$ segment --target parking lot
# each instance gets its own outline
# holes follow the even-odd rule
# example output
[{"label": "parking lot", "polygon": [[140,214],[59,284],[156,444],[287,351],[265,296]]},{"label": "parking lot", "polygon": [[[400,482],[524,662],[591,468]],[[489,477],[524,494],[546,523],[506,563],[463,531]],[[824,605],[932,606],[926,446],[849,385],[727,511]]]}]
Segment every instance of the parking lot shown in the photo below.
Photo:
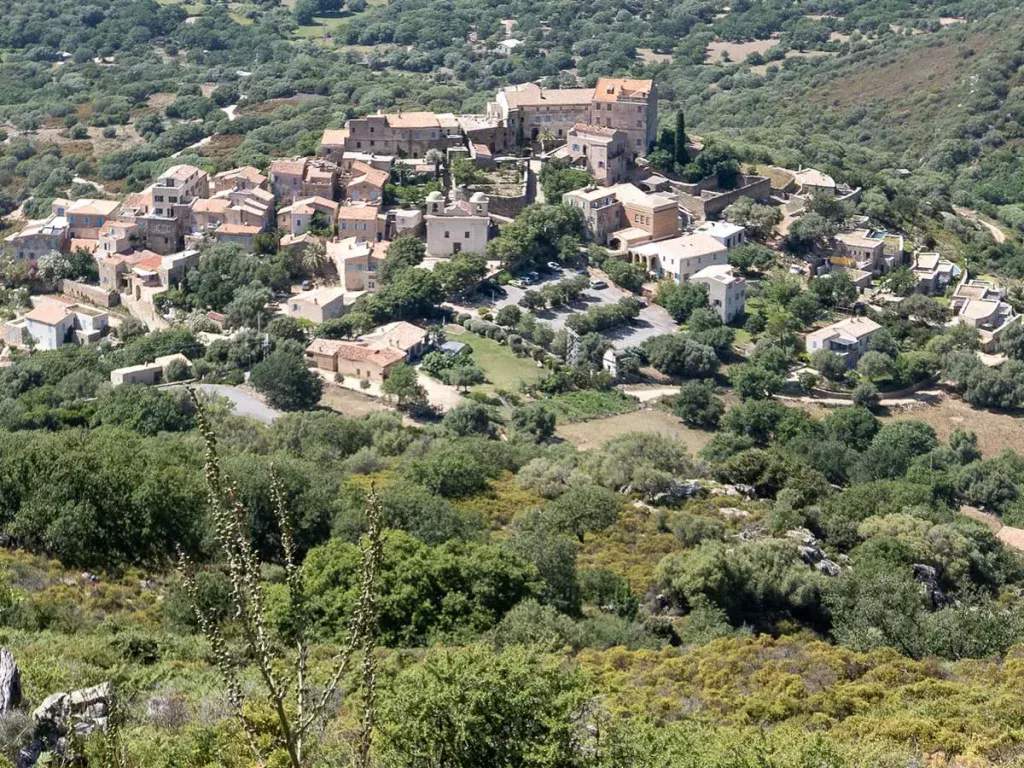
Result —
[{"label": "parking lot", "polygon": [[[616,349],[637,346],[650,337],[675,332],[678,326],[661,306],[651,304],[642,309],[639,316],[632,324],[613,329],[603,334]],[[536,318],[548,323],[556,330],[563,328],[568,317],[575,312],[582,312],[593,306],[616,303],[621,297],[633,295],[609,284],[606,288],[585,290],[581,300],[572,305],[535,312]],[[571,269],[557,272],[546,270],[540,273],[540,280],[531,286],[520,288],[509,284],[504,287],[505,297],[497,297],[493,305],[495,309],[511,304],[517,305],[526,290],[537,290],[545,284],[573,276]]]}]

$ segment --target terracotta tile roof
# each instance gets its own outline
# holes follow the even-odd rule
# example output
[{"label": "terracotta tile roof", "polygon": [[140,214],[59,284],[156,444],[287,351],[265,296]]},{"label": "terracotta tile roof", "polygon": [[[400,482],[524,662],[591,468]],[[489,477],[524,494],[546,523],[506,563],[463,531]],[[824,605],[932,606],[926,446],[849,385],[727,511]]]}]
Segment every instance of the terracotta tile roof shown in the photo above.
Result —
[{"label": "terracotta tile roof", "polygon": [[430,112],[407,112],[403,113],[389,114],[385,116],[388,126],[394,128],[440,128],[440,122],[435,114]]},{"label": "terracotta tile roof", "polygon": [[615,102],[622,98],[648,98],[652,92],[653,81],[648,79],[600,78],[594,90],[593,101],[604,102]]},{"label": "terracotta tile roof", "polygon": [[279,216],[283,214],[309,214],[326,209],[333,215],[341,207],[339,203],[320,196],[312,196],[310,197],[297,200],[291,205],[283,208],[278,212]]},{"label": "terracotta tile roof", "polygon": [[362,162],[357,161],[352,164],[352,170],[353,178],[347,183],[350,185],[358,183],[366,183],[378,188],[382,188],[388,180],[390,176],[388,171],[377,169]]},{"label": "terracotta tile roof", "polygon": [[117,201],[92,199],[80,199],[70,203],[66,207],[66,213],[71,213],[85,215],[93,215],[105,217],[112,215],[120,205]]},{"label": "terracotta tile roof", "polygon": [[225,213],[231,206],[230,200],[219,198],[196,198],[192,204],[192,211],[198,213]]},{"label": "terracotta tile roof", "polygon": [[91,253],[95,252],[99,246],[99,241],[95,239],[77,238],[71,238],[69,246],[71,251],[81,249]]},{"label": "terracotta tile roof", "polygon": [[397,321],[378,328],[371,332],[364,335],[362,339],[382,347],[400,350],[404,353],[418,344],[423,342],[426,335],[425,330],[405,321]]},{"label": "terracotta tile roof", "polygon": [[132,265],[133,267],[144,270],[155,271],[162,267],[163,263],[163,257],[155,254],[139,261]]},{"label": "terracotta tile roof", "polygon": [[266,176],[253,166],[245,166],[218,173],[214,179],[226,181],[237,178],[242,178],[247,180],[256,184],[261,184],[267,180]]},{"label": "terracotta tile roof", "polygon": [[582,108],[588,108],[594,93],[592,89],[543,89],[531,83],[504,89],[503,93],[510,107],[514,108],[528,106],[578,106]]},{"label": "terracotta tile roof", "polygon": [[379,206],[346,205],[340,207],[338,214],[338,219],[364,221],[375,220],[379,212]]},{"label": "terracotta tile roof", "polygon": [[587,124],[577,123],[572,127],[571,132],[584,133],[607,137],[613,137],[620,132],[613,128]]},{"label": "terracotta tile roof", "polygon": [[324,131],[320,146],[343,146],[347,141],[349,134],[349,129],[329,129]]},{"label": "terracotta tile roof", "polygon": [[270,172],[275,175],[292,175],[301,176],[304,174],[307,162],[306,158],[294,160],[283,159],[272,162],[270,166]]},{"label": "terracotta tile roof", "polygon": [[195,166],[186,164],[173,166],[160,175],[159,178],[172,178],[176,180],[183,181],[187,180],[197,173],[204,173],[201,169]]},{"label": "terracotta tile roof", "polygon": [[215,234],[234,235],[255,235],[260,233],[260,227],[256,226],[223,223],[215,230]]},{"label": "terracotta tile roof", "polygon": [[55,303],[48,303],[41,304],[25,315],[26,319],[46,325],[56,325],[63,321],[68,315],[68,311],[65,307]]},{"label": "terracotta tile roof", "polygon": [[145,192],[140,192],[129,195],[129,196],[125,201],[125,206],[131,208],[144,209],[148,207],[151,199],[149,195]]},{"label": "terracotta tile roof", "polygon": [[361,362],[370,361],[384,367],[404,360],[405,356],[401,351],[368,345],[362,342],[324,339],[315,339],[306,349],[307,353],[333,356],[353,362]]}]

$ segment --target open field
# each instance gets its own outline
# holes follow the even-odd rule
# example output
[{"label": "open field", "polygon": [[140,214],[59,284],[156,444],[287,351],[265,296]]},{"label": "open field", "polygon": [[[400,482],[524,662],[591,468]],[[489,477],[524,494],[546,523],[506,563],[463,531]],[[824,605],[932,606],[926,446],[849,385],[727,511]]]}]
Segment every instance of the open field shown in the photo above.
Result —
[{"label": "open field", "polygon": [[636,48],[637,56],[646,64],[669,63],[673,61],[673,54],[658,53],[649,48]]},{"label": "open field", "polygon": [[742,61],[749,55],[753,53],[763,53],[778,44],[779,40],[776,36],[765,40],[757,40],[740,43],[717,40],[711,42],[708,46],[705,59],[709,63],[716,63],[722,61],[723,55],[727,55],[729,61],[738,62]]},{"label": "open field", "polygon": [[453,340],[468,344],[472,348],[474,361],[483,369],[488,383],[479,388],[490,391],[499,388],[515,392],[523,382],[535,382],[544,376],[545,369],[536,367],[536,363],[532,359],[516,357],[508,347],[491,340],[466,331],[458,326],[450,325],[445,328],[446,334]]},{"label": "open field", "polygon": [[582,390],[558,394],[545,401],[557,410],[559,422],[577,422],[634,412],[637,407],[637,402],[634,398],[626,396],[617,390],[603,391]]},{"label": "open field", "polygon": [[[1024,453],[1024,419],[1017,415],[987,411],[973,408],[959,398],[944,394],[935,405],[922,403],[916,406],[894,410],[879,417],[883,423],[905,420],[920,420],[933,427],[940,441],[945,441],[954,430],[958,428],[977,433],[979,447],[986,458],[993,458],[1005,448],[1010,448],[1019,453]],[[818,404],[789,401],[788,406],[801,408],[817,418],[825,418],[831,409]],[[730,397],[725,399],[731,405]]]},{"label": "open field", "polygon": [[957,428],[975,432],[978,438],[979,447],[986,458],[992,458],[1005,448],[1010,448],[1019,453],[1024,453],[1024,420],[1019,416],[976,409],[958,398],[944,396],[937,405],[923,405],[894,412],[882,418],[883,422],[913,419],[924,421],[934,428],[940,440],[945,440]]},{"label": "open field", "polygon": [[810,97],[819,103],[844,108],[848,108],[877,101],[896,101],[905,98],[908,92],[938,92],[948,88],[954,83],[959,69],[965,61],[961,54],[964,49],[971,49],[978,55],[988,47],[990,40],[980,35],[972,35],[962,43],[946,42],[941,45],[909,51],[890,63],[879,67],[868,67],[861,71],[834,80],[827,89],[820,89]]},{"label": "open field", "polygon": [[387,406],[379,400],[339,386],[325,386],[319,405],[328,408],[349,417],[357,417],[376,412],[388,410]]},{"label": "open field", "polygon": [[[835,52],[827,51],[797,51],[791,50],[786,52],[784,59],[806,58],[809,59],[833,57],[839,55]],[[750,67],[749,71],[754,74],[763,75],[767,73],[768,67],[772,65],[780,66],[781,62],[773,62],[769,64],[755,65]]]},{"label": "open field", "polygon": [[682,424],[674,415],[658,409],[648,408],[643,410],[590,421],[571,424],[560,424],[556,431],[558,436],[572,443],[582,450],[587,450],[599,447],[611,439],[630,432],[639,431],[653,432],[682,441],[693,455],[711,440],[713,433],[692,429]]}]

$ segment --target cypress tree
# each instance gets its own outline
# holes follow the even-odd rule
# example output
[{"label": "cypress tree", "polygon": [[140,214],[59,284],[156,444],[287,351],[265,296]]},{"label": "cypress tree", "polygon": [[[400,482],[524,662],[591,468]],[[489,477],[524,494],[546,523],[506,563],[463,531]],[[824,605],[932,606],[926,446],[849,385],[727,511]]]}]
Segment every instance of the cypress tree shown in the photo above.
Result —
[{"label": "cypress tree", "polygon": [[688,164],[689,160],[686,150],[685,117],[682,109],[678,109],[676,113],[675,140],[675,160],[680,166]]}]

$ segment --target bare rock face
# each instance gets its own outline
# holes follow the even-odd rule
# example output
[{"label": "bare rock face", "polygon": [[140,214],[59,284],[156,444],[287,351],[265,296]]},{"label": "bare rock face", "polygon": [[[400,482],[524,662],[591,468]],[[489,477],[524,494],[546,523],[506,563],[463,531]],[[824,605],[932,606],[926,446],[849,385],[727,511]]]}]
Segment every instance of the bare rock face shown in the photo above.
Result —
[{"label": "bare rock face", "polygon": [[8,648],[4,647],[0,649],[0,715],[6,714],[19,706],[22,701],[22,691],[19,668]]}]

